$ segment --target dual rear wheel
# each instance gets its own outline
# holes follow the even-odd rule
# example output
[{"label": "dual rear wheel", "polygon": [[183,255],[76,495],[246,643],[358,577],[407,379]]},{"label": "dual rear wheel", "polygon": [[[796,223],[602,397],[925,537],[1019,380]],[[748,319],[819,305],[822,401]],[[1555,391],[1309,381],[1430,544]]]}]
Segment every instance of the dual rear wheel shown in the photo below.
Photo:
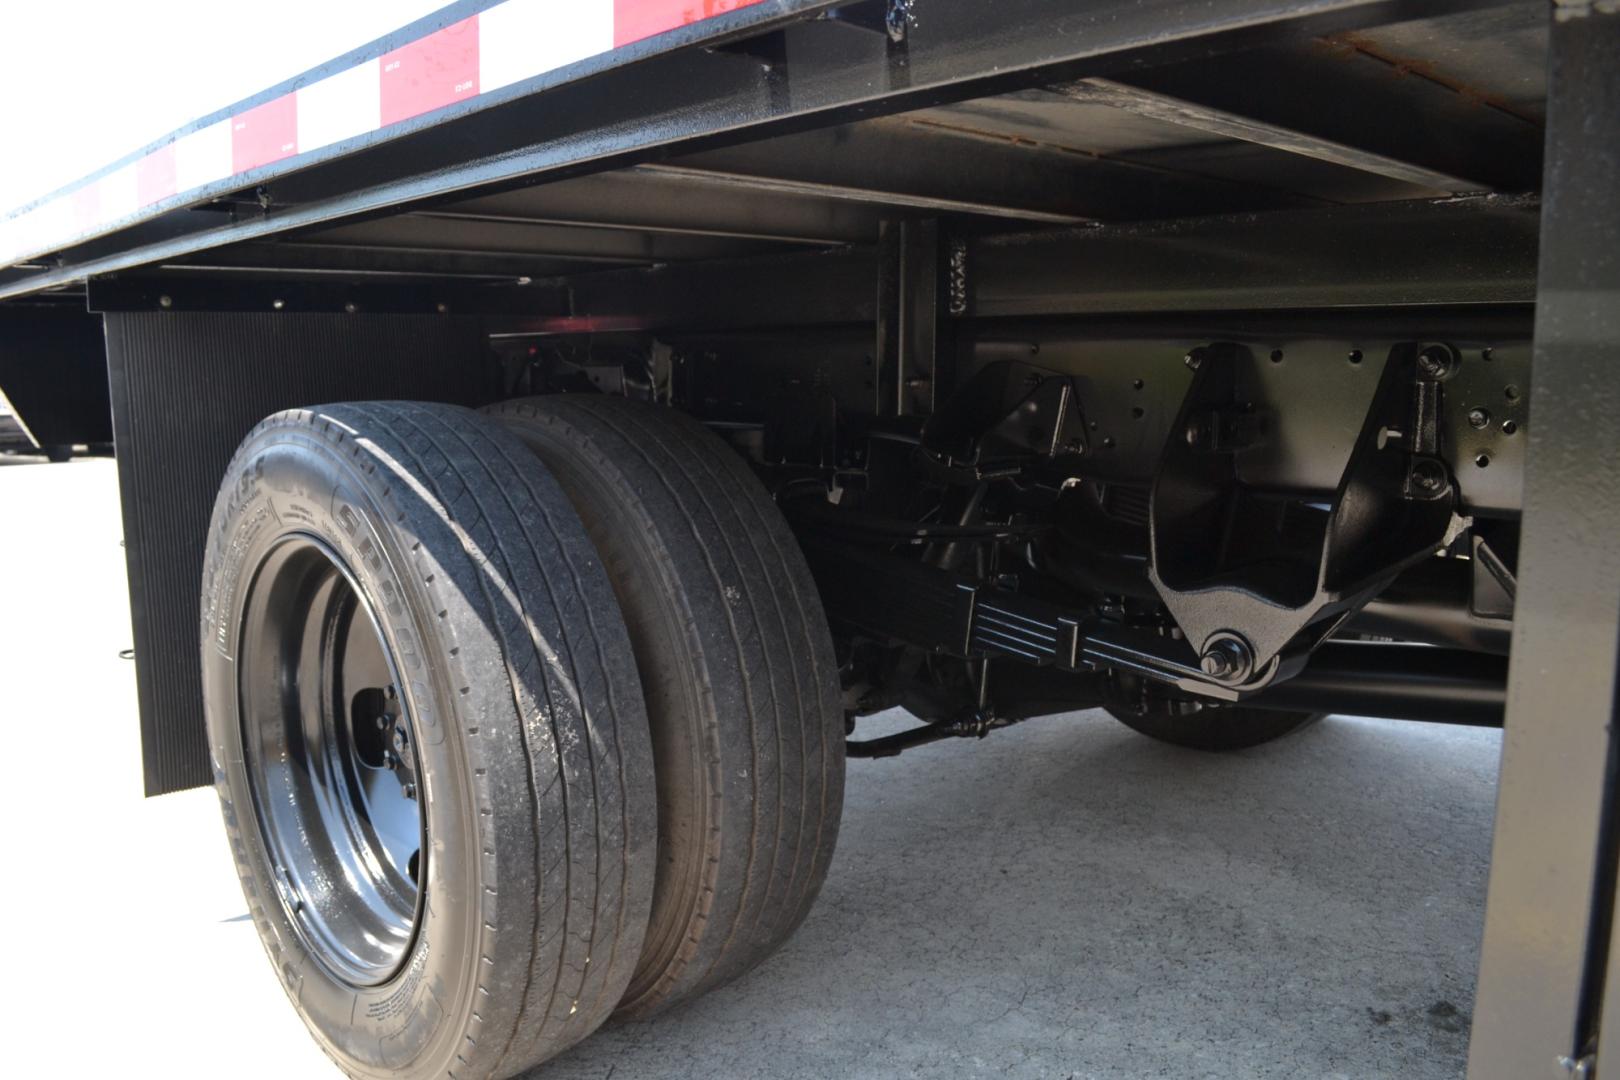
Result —
[{"label": "dual rear wheel", "polygon": [[360,403],[291,411],[268,418],[246,438],[229,469],[210,524],[201,617],[205,704],[217,790],[251,914],[287,992],[324,1049],[351,1076],[472,1078],[514,1076],[578,1041],[614,1014],[650,1015],[740,974],[771,953],[801,921],[827,872],[842,803],[843,725],[832,645],[804,560],[767,494],[741,461],[706,430],[674,412],[618,399],[559,397],[504,404],[482,415],[442,404]]}]

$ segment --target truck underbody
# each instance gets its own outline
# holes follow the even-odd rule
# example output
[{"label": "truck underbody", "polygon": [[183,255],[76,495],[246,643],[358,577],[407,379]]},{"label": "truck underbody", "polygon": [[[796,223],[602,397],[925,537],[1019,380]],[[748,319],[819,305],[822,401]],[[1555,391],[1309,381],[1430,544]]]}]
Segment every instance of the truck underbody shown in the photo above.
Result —
[{"label": "truck underbody", "polygon": [[[194,640],[210,509],[238,442],[267,413],[331,400],[402,399],[474,405],[552,395],[626,398],[693,417],[748,463],[798,540],[830,627],[850,755],[879,756],[1052,713],[1102,706],[1143,732],[1203,749],[1251,746],[1329,712],[1507,727],[1504,768],[1470,1076],[1482,1080],[1591,1069],[1603,1020],[1620,996],[1605,993],[1615,873],[1615,675],[1620,656],[1620,380],[1620,15],[1605,3],[1153,2],[765,0],[527,84],[448,106],[386,138],[359,136],[1,271],[0,356],[11,328],[57,319],[66,337],[103,325],[126,525],[149,792],[213,782]],[[859,717],[900,706],[919,718],[911,732],[863,739]]]}]

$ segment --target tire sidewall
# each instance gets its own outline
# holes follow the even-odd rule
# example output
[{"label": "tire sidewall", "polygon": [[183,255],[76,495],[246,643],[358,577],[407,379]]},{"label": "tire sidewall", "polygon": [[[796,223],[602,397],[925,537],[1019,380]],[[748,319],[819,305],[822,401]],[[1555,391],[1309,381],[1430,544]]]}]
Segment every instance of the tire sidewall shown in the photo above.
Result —
[{"label": "tire sidewall", "polygon": [[[440,1076],[455,1063],[476,986],[478,941],[478,817],[448,673],[430,659],[444,654],[425,583],[433,578],[424,543],[407,548],[375,478],[355,467],[358,460],[306,428],[283,426],[260,431],[237,453],[217,503],[205,562],[202,620],[202,681],[215,786],[248,908],[278,977],[321,1045],[344,1069],[357,1076]],[[398,972],[378,987],[355,987],[338,980],[306,946],[280,893],[273,861],[260,830],[244,759],[236,657],[243,614],[261,558],[281,539],[297,532],[315,537],[334,551],[370,603],[401,680],[400,692],[413,720],[427,830],[425,893],[413,942]]]}]

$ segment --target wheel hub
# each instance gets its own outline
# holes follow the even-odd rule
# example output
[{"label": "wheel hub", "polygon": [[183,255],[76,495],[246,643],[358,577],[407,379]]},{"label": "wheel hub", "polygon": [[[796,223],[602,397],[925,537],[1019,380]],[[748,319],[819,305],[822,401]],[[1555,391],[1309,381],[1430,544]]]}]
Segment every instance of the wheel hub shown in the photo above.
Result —
[{"label": "wheel hub", "polygon": [[238,660],[238,688],[246,767],[260,833],[276,871],[276,890],[292,924],[310,951],[338,978],[353,985],[378,985],[396,974],[410,950],[420,917],[427,825],[419,798],[420,766],[410,709],[400,694],[396,663],[374,610],[338,554],[314,536],[296,533],[277,542],[262,558],[247,596]]}]

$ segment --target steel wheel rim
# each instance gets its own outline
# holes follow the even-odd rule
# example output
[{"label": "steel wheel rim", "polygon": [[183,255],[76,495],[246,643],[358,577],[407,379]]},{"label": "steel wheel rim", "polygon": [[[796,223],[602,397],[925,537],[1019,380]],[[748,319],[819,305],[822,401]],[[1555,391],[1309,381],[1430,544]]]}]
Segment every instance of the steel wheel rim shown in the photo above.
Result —
[{"label": "steel wheel rim", "polygon": [[415,730],[392,652],[372,606],[337,552],[313,535],[295,533],[278,539],[262,556],[245,597],[237,659],[238,696],[244,763],[260,835],[270,862],[271,887],[306,948],[338,979],[354,986],[378,986],[398,973],[411,949],[422,913],[428,837]]}]

